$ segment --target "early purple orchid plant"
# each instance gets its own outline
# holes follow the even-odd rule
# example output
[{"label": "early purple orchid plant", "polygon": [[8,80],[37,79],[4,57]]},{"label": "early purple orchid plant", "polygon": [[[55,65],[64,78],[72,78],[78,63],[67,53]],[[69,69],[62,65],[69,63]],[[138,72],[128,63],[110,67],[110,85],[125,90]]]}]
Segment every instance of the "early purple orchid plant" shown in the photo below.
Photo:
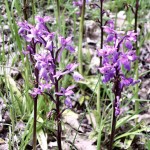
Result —
[{"label": "early purple orchid plant", "polygon": [[[62,149],[61,144],[61,115],[63,111],[63,110],[60,109],[61,104],[60,97],[62,96],[66,97],[64,102],[66,106],[66,108],[72,108],[72,104],[70,96],[74,94],[73,90],[75,86],[70,86],[65,89],[64,87],[59,87],[59,82],[63,77],[64,75],[68,74],[73,73],[74,69],[79,65],[75,63],[71,63],[66,66],[63,70],[58,70],[57,67],[61,59],[61,55],[62,53],[65,49],[69,51],[70,53],[74,53],[75,49],[72,45],[72,39],[71,37],[65,38],[61,36],[58,36],[58,39],[60,47],[57,47],[54,40],[55,38],[55,33],[50,31],[46,25],[46,23],[51,19],[48,17],[40,17],[38,16],[34,19],[36,20],[36,24],[35,26],[30,24],[26,21],[22,22],[19,22],[18,24],[20,28],[19,30],[19,34],[24,38],[24,40],[28,42],[27,48],[23,53],[29,55],[34,69],[34,72],[36,83],[34,87],[30,93],[34,100],[34,129],[33,138],[34,142],[33,147],[37,146],[36,145],[36,129],[37,101],[38,95],[47,94],[50,98],[55,104],[56,105],[56,109],[55,109],[57,116],[56,118],[57,122],[57,135],[58,149],[60,150]],[[77,81],[84,78],[77,72],[74,72],[73,76],[76,81]],[[39,50],[36,46],[38,45],[43,48],[45,49],[43,50]],[[54,95],[50,92],[53,88],[54,90]]]},{"label": "early purple orchid plant", "polygon": [[106,42],[104,44],[103,49],[98,50],[98,56],[102,57],[102,67],[99,68],[100,73],[104,74],[103,75],[103,80],[102,78],[103,83],[112,82],[113,82],[113,88],[112,90],[115,96],[113,104],[113,114],[112,127],[110,143],[109,150],[111,150],[112,149],[115,132],[116,120],[117,117],[120,113],[120,104],[121,94],[123,90],[124,87],[128,86],[133,85],[139,82],[140,81],[134,81],[134,79],[130,77],[131,78],[126,77],[122,70],[122,66],[125,70],[130,71],[131,69],[131,63],[135,61],[137,59],[136,52],[133,48],[133,44],[136,40],[137,35],[138,34],[133,31],[128,31],[126,34],[122,31],[116,31],[114,28],[114,22],[110,19],[104,27],[103,25],[103,29],[107,36]]}]

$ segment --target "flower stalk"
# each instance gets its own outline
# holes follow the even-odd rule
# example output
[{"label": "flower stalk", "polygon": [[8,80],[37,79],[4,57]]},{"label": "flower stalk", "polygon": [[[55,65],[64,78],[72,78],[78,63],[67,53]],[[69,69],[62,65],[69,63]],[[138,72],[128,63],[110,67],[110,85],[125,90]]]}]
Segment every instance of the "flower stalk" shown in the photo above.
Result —
[{"label": "flower stalk", "polygon": [[33,130],[33,150],[36,150],[36,142],[37,144],[36,140],[37,142],[36,132],[36,128],[37,114],[37,98],[35,98],[34,101],[34,117]]},{"label": "flower stalk", "polygon": [[[137,24],[138,16],[139,4],[139,0],[136,0],[135,10],[134,15],[135,15],[135,19],[134,30],[136,34],[137,32]],[[136,60],[135,67],[135,79],[137,80],[139,78],[138,67],[138,60]],[[135,85],[135,99],[138,99],[138,95],[139,87],[138,85]],[[139,109],[139,101],[136,100],[135,103],[135,112],[138,113]],[[139,56],[139,55],[138,40],[137,42],[137,39],[135,43],[136,55]]]},{"label": "flower stalk", "polygon": [[[60,96],[56,95],[56,105],[57,119],[56,117],[57,125],[57,137],[58,149],[61,150],[62,150],[61,141],[61,136],[62,131],[61,127],[62,129],[61,125],[61,121],[60,108],[60,102],[59,97]],[[60,91],[58,89],[58,82],[56,78],[55,81],[55,92],[56,92]]]},{"label": "flower stalk", "polygon": [[[103,0],[100,0],[100,23],[101,35],[101,39],[100,44],[101,42],[100,49],[104,48],[103,47],[103,35],[104,37],[103,32],[103,26],[102,28],[103,24]],[[100,89],[101,91],[100,86],[100,82],[98,83],[97,98],[97,111],[100,116],[101,116],[101,109],[100,94]],[[100,67],[102,67],[102,57],[100,57]]]},{"label": "flower stalk", "polygon": [[27,20],[28,18],[27,10],[28,8],[27,0],[24,0],[23,3],[24,7],[23,5],[23,9],[24,19]]},{"label": "flower stalk", "polygon": [[[101,37],[100,41],[101,39],[100,44],[101,42],[100,49],[104,48],[103,47],[103,26],[102,28],[103,24],[103,0],[99,0],[100,6],[100,25],[101,33]],[[101,87],[100,82],[98,82],[97,93],[97,106],[96,104],[97,108],[97,114],[99,114],[99,119],[101,122],[101,100],[100,95]],[[101,131],[99,131],[97,142],[97,150],[99,150],[101,146]],[[100,67],[102,67],[102,57],[100,57]],[[101,130],[100,126],[100,122],[98,122],[99,129]]]},{"label": "flower stalk", "polygon": [[82,8],[80,21],[79,34],[79,41],[78,52],[78,56],[79,68],[79,72],[82,76],[83,74],[83,68],[82,59],[83,61],[82,54],[82,46],[83,36],[84,24],[84,20],[85,10],[86,0],[83,0],[82,4]]},{"label": "flower stalk", "polygon": [[116,124],[117,120],[116,111],[116,105],[118,100],[116,99],[119,97],[121,97],[121,91],[119,85],[120,85],[120,81],[119,78],[120,80],[119,74],[119,72],[116,67],[116,76],[114,80],[115,80],[114,84],[114,88],[113,91],[114,89],[115,100],[113,102],[113,116],[112,121],[111,132],[110,141],[109,150],[112,150],[113,146],[114,139],[115,133]]},{"label": "flower stalk", "polygon": [[[34,102],[34,114],[33,119],[34,117],[33,122],[33,150],[36,150],[37,142],[36,130],[37,122],[37,107],[38,95],[37,95],[33,98]],[[37,88],[38,88],[39,84],[39,72],[37,68],[35,68],[34,71],[35,79],[35,83],[34,87]],[[33,53],[36,53],[36,44],[35,46],[34,42],[32,42],[33,46]],[[32,56],[30,56],[30,57],[32,61]],[[32,63],[34,63],[33,61]]]},{"label": "flower stalk", "polygon": [[[37,106],[38,94],[34,99],[34,117],[33,130],[33,150],[36,150],[37,139],[36,135],[36,131],[37,117]],[[36,67],[35,69],[35,73],[36,81],[35,88],[39,87],[38,86],[38,71]]]},{"label": "flower stalk", "polygon": [[60,34],[60,1],[58,0],[56,0],[57,9],[57,13],[56,22],[57,20],[58,30]]},{"label": "flower stalk", "polygon": [[35,4],[34,6],[35,2],[34,0],[31,1],[32,5],[32,13],[33,21],[34,23],[35,15]]},{"label": "flower stalk", "polygon": [[[60,109],[60,102],[59,95],[55,95],[55,100],[56,98],[55,102],[56,100],[56,110],[57,118],[56,116],[57,126],[57,138],[58,150],[62,150],[61,141],[61,136],[62,132],[61,134],[62,129],[61,124],[61,117],[60,112],[61,114]],[[55,93],[58,93],[59,91],[59,83],[57,77],[55,77],[55,84],[54,82],[55,86]],[[56,64],[54,56],[53,52],[52,50],[52,55],[54,62],[54,64]],[[54,76],[56,76],[56,65],[54,67]],[[53,48],[53,44],[52,42],[52,46]]]}]

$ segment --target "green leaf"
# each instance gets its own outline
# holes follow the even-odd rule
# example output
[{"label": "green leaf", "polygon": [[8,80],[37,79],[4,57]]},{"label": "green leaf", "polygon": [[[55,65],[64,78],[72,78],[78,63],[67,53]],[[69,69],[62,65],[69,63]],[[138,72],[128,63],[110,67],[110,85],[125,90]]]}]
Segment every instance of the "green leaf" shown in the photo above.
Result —
[{"label": "green leaf", "polygon": [[[38,132],[37,130],[37,138],[40,145],[42,149],[43,150],[48,150],[47,140],[47,136],[45,135],[43,130],[41,128]],[[42,118],[41,117],[41,119],[42,119]]]},{"label": "green leaf", "polygon": [[13,78],[9,75],[6,75],[6,82],[7,86],[10,91],[11,96],[12,100],[12,102],[14,105],[16,111],[18,115],[23,115],[23,112],[24,108],[22,102],[23,102],[23,98],[21,93],[18,88],[17,89],[16,83]]},{"label": "green leaf", "polygon": [[82,105],[85,99],[85,96],[81,96],[79,99],[79,101],[78,101],[80,105]]},{"label": "green leaf", "polygon": [[32,114],[30,116],[30,118],[29,118],[27,123],[26,126],[25,130],[21,138],[21,141],[20,150],[25,150],[27,145],[29,142],[31,138],[33,131],[33,111]]},{"label": "green leaf", "polygon": [[116,126],[116,130],[118,128],[125,123],[129,122],[130,120],[135,119],[139,117],[138,115],[128,115],[130,116],[126,116],[118,120]]},{"label": "green leaf", "polygon": [[[85,84],[88,88],[92,89],[90,90],[96,94],[97,94],[97,86],[96,86],[98,82],[99,79],[98,76],[92,76],[88,77],[84,77],[85,80],[83,81],[78,81],[78,83]],[[100,84],[101,84],[101,83],[99,80]]]},{"label": "green leaf", "polygon": [[144,131],[150,130],[150,128],[146,127],[146,128],[141,129],[131,132],[127,132],[123,134],[116,137],[115,140],[117,140],[124,137],[131,135],[141,135],[141,132]]},{"label": "green leaf", "polygon": [[150,140],[148,140],[146,145],[147,145],[148,150],[150,150]]},{"label": "green leaf", "polygon": [[93,110],[93,113],[95,117],[97,125],[98,124],[100,124],[100,117],[98,112],[96,111],[98,110]]},{"label": "green leaf", "polygon": [[127,137],[124,142],[125,148],[126,149],[130,148],[130,147],[135,136],[136,135],[130,135],[128,139]]}]

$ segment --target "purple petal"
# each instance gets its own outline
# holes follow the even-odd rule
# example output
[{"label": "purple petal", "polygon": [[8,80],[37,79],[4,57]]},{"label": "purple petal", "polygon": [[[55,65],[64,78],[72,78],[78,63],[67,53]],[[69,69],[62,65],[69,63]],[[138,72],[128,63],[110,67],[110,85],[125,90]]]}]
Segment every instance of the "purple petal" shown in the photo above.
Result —
[{"label": "purple petal", "polygon": [[55,75],[53,77],[59,78],[61,75],[64,75],[62,71],[57,71]]},{"label": "purple petal", "polygon": [[129,31],[127,32],[128,38],[130,41],[136,41],[137,33],[136,33],[133,31]]},{"label": "purple petal", "polygon": [[132,61],[135,61],[137,59],[136,52],[137,51],[132,51],[134,50],[130,51],[127,53],[127,55],[128,59]]},{"label": "purple petal", "polygon": [[137,81],[133,81],[131,85],[134,86],[136,84],[142,82],[139,80],[135,80]]},{"label": "purple petal", "polygon": [[124,68],[129,71],[130,71],[131,67],[131,65],[129,61],[128,60],[125,64],[124,62]]},{"label": "purple petal", "polygon": [[46,69],[47,68],[41,68],[40,73],[39,71],[39,76],[40,78],[45,80],[48,81],[49,77],[48,78],[48,73]]},{"label": "purple petal", "polygon": [[130,42],[132,41],[126,40],[125,45],[127,49],[131,50],[133,47],[132,43]]},{"label": "purple petal", "polygon": [[41,83],[39,86],[39,87],[41,90],[42,91],[46,90],[50,90],[52,86],[51,84],[45,84]]},{"label": "purple petal", "polygon": [[103,26],[104,33],[105,32],[108,34],[115,34],[117,32],[111,28],[107,26]]},{"label": "purple petal", "polygon": [[22,50],[22,53],[25,55],[29,54],[30,52],[26,50]]},{"label": "purple petal", "polygon": [[122,89],[124,86],[128,86],[132,84],[133,83],[133,79],[131,78],[127,78],[124,76],[122,76],[121,79],[120,85]]},{"label": "purple petal", "polygon": [[35,20],[40,23],[48,22],[50,19],[50,17],[48,16],[43,17],[43,18],[39,16],[37,16],[36,15]]},{"label": "purple petal", "polygon": [[41,95],[43,91],[42,90],[38,88],[34,88],[30,93],[33,98],[34,98],[38,95]]},{"label": "purple petal", "polygon": [[84,79],[82,75],[77,72],[74,72],[73,77],[76,82]]},{"label": "purple petal", "polygon": [[72,45],[67,45],[66,48],[68,50],[72,53],[76,52],[75,51],[74,47],[70,46]]},{"label": "purple petal", "polygon": [[71,90],[76,87],[74,86],[76,85],[71,85],[73,86],[69,86],[66,90]]},{"label": "purple petal", "polygon": [[71,90],[66,90],[65,95],[65,96],[69,96],[75,93]]},{"label": "purple petal", "polygon": [[50,17],[49,16],[45,16],[44,18],[44,22],[46,22],[50,21]]},{"label": "purple petal", "polygon": [[72,108],[72,103],[70,98],[68,96],[65,100],[65,104],[68,108]]},{"label": "purple petal", "polygon": [[71,72],[79,65],[75,63],[71,63],[67,65],[66,68],[67,69]]},{"label": "purple petal", "polygon": [[114,35],[112,34],[110,34],[107,36],[107,40],[105,41],[109,42],[112,42],[114,38]]},{"label": "purple petal", "polygon": [[28,34],[28,36],[27,34],[25,38],[27,42],[31,42],[34,37],[34,35],[30,34]]},{"label": "purple petal", "polygon": [[38,30],[42,30],[46,29],[44,24],[42,23],[37,23],[35,28]]},{"label": "purple petal", "polygon": [[73,5],[76,6],[82,7],[83,3],[82,0],[77,0],[79,1],[73,1]]},{"label": "purple petal", "polygon": [[61,48],[58,54],[57,60],[58,64],[60,62],[63,50],[62,48]]},{"label": "purple petal", "polygon": [[120,112],[120,109],[117,107],[115,107],[115,115],[116,117],[119,116]]},{"label": "purple petal", "polygon": [[60,92],[55,92],[56,95],[63,96],[65,95],[65,91],[66,91],[62,86]]},{"label": "purple petal", "polygon": [[101,56],[106,56],[108,53],[108,51],[104,49],[101,49],[97,51],[97,55],[100,57]]},{"label": "purple petal", "polygon": [[53,50],[53,46],[52,41],[48,41],[45,48],[51,51]]}]

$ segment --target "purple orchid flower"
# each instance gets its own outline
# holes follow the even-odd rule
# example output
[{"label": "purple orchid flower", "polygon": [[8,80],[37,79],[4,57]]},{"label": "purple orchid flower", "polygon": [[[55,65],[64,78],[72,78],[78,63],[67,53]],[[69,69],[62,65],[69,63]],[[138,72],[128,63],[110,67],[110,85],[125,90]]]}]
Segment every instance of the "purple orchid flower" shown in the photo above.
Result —
[{"label": "purple orchid flower", "polygon": [[54,76],[54,77],[59,78],[61,76],[62,76],[66,74],[68,74],[74,71],[78,65],[79,64],[73,63],[69,64],[68,64],[64,70],[65,71],[57,71],[55,75]]},{"label": "purple orchid flower", "polygon": [[61,45],[61,49],[66,49],[70,51],[72,53],[76,52],[74,51],[76,50],[72,47],[71,42],[72,44],[72,37],[69,37],[65,39],[64,37],[60,36],[59,38]]},{"label": "purple orchid flower", "polygon": [[61,47],[59,49],[59,53],[57,59],[58,62],[60,62],[61,56],[64,49],[68,50],[70,53],[74,53],[75,51],[74,47],[71,45],[72,41],[72,37],[69,37],[65,39],[64,37],[60,36],[58,37],[60,38],[58,38],[61,45]]},{"label": "purple orchid flower", "polygon": [[42,83],[39,85],[39,89],[40,87],[41,91],[45,91],[45,90],[49,91],[52,87],[52,84],[46,83]]},{"label": "purple orchid flower", "polygon": [[[112,19],[109,23],[109,20],[106,25],[107,26],[103,26],[104,32],[106,32],[107,36],[106,44],[104,46],[102,50],[98,50],[98,56],[102,57],[103,58],[102,63],[103,66],[97,69],[103,74],[103,82],[106,83],[110,81],[114,82],[114,86],[115,88],[118,87],[117,92],[115,96],[115,116],[117,116],[120,114],[119,101],[123,88],[127,86],[133,85],[139,82],[140,81],[134,81],[133,78],[128,78],[122,73],[121,66],[125,66],[123,67],[128,71],[132,70],[131,69],[131,63],[135,61],[137,58],[135,51],[133,49],[132,41],[133,43],[134,41],[135,43],[137,34],[133,31],[129,31],[125,34],[126,33],[122,31],[118,31],[114,30],[114,25]],[[127,49],[127,50],[124,51],[124,45]],[[112,90],[115,91],[115,89]]]},{"label": "purple orchid flower", "polygon": [[127,40],[126,39],[125,44],[126,48],[130,50],[133,49],[133,46],[131,41]]},{"label": "purple orchid flower", "polygon": [[73,86],[70,86],[66,89],[62,87],[61,88],[60,92],[55,92],[56,95],[63,96],[69,96],[75,93],[71,90],[76,87],[74,86],[76,85],[71,85]]},{"label": "purple orchid flower", "polygon": [[50,17],[48,16],[43,17],[37,16],[36,15],[35,19],[38,23],[42,23],[49,22],[50,21]]},{"label": "purple orchid flower", "polygon": [[76,82],[84,79],[83,77],[80,73],[76,72],[74,72],[73,75],[73,77]]},{"label": "purple orchid flower", "polygon": [[70,98],[68,96],[65,100],[65,104],[67,107],[68,108],[72,108],[72,102]]},{"label": "purple orchid flower", "polygon": [[73,1],[73,5],[76,6],[82,7],[83,1],[81,0],[77,0],[79,1]]},{"label": "purple orchid flower", "polygon": [[41,89],[37,88],[33,88],[33,89],[30,93],[33,98],[34,98],[38,95],[41,95],[43,91]]}]

